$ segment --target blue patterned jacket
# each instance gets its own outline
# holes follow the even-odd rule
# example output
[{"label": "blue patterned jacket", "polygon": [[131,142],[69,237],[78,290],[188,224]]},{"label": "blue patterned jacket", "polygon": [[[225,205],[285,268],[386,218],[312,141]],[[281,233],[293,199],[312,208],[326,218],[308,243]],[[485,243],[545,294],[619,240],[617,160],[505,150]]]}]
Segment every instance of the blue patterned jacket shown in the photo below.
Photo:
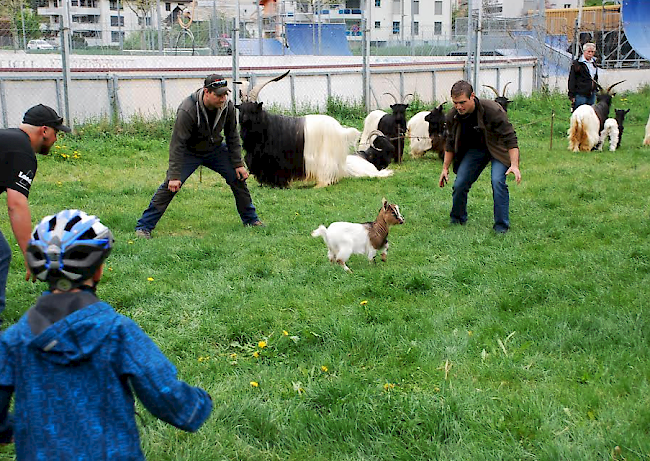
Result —
[{"label": "blue patterned jacket", "polygon": [[[160,419],[181,429],[192,432],[198,430],[211,413],[212,403],[207,392],[177,379],[175,368],[146,334],[131,320],[115,312],[112,307],[96,298],[92,292],[56,294],[47,293],[16,323],[0,336],[0,439],[8,440],[13,432],[18,460],[144,460],[135,419],[134,393],[151,413]],[[13,426],[7,412],[12,394],[15,394]]]}]

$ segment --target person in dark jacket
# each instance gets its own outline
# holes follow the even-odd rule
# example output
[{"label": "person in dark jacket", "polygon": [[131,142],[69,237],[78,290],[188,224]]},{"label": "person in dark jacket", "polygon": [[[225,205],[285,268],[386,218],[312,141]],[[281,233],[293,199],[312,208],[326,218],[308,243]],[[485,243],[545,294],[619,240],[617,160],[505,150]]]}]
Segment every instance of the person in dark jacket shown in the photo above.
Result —
[{"label": "person in dark jacket", "polygon": [[154,195],[148,207],[138,221],[136,227],[136,235],[143,238],[151,238],[151,233],[166,210],[169,204],[185,182],[199,166],[203,165],[221,175],[232,190],[240,217],[245,226],[264,226],[258,217],[245,181],[249,175],[241,156],[241,144],[238,131],[234,104],[228,97],[230,90],[224,77],[212,73],[205,79],[203,87],[185,99],[178,108],[169,149],[169,167],[164,181]]},{"label": "person in dark jacket", "polygon": [[596,51],[596,45],[592,43],[587,43],[583,45],[583,55],[578,59],[573,61],[570,70],[568,82],[568,97],[572,104],[572,110],[582,105],[586,104],[591,105],[595,104],[598,76],[598,70],[595,63],[594,55]]},{"label": "person in dark jacket", "polygon": [[[196,432],[212,412],[212,401],[207,392],[177,379],[176,369],[147,335],[130,319],[120,314],[96,296],[95,289],[102,275],[103,265],[113,246],[112,232],[96,218],[78,210],[64,210],[55,215],[45,217],[34,229],[25,254],[34,278],[49,283],[49,288],[16,324],[7,329],[0,338],[0,443],[15,442],[16,460],[144,460],[135,418],[134,394],[154,416],[185,431]],[[14,416],[8,413],[12,395],[14,400]]]},{"label": "person in dark jacket", "polygon": [[491,164],[491,173],[494,207],[494,230],[499,233],[505,233],[510,229],[509,210],[509,193],[506,181],[507,174],[513,174],[518,185],[522,179],[519,167],[519,152],[516,134],[508,119],[507,114],[499,104],[490,100],[480,100],[474,95],[472,84],[461,80],[452,85],[451,96],[454,106],[446,115],[446,122],[449,129],[442,170],[439,180],[439,186],[444,188],[449,178],[449,166],[453,163],[453,170],[456,175],[452,195],[452,209],[450,213],[451,224],[465,224],[467,220],[467,199],[469,190],[488,164]]}]

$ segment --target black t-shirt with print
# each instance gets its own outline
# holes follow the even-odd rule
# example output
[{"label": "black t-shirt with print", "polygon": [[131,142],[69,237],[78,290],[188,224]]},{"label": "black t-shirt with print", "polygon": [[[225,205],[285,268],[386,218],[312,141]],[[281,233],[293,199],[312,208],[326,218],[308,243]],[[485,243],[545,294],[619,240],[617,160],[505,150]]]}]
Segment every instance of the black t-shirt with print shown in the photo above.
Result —
[{"label": "black t-shirt with print", "polygon": [[31,185],[37,170],[37,162],[35,154],[31,146],[29,136],[24,132],[18,128],[0,129],[0,194],[9,189],[15,190],[28,197]]},{"label": "black t-shirt with print", "polygon": [[478,124],[477,110],[475,110],[470,114],[469,114],[464,117],[460,116],[460,125],[461,131],[459,147],[459,151],[462,155],[471,149],[475,149],[485,151],[487,147],[482,131],[479,129]]}]

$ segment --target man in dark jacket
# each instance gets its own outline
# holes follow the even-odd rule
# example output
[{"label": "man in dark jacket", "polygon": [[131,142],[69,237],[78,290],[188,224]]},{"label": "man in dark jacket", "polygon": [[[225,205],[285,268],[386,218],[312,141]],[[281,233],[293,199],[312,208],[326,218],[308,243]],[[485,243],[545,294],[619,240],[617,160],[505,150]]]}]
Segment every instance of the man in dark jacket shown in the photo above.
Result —
[{"label": "man in dark jacket", "polygon": [[[112,232],[95,217],[78,210],[65,210],[44,218],[35,228],[25,256],[34,277],[49,284],[49,288],[25,314],[0,337],[0,443],[15,442],[17,460],[144,460],[135,415],[134,394],[154,416],[182,430],[196,432],[212,412],[212,400],[206,391],[179,380],[174,366],[134,321],[120,314],[96,296],[95,288],[102,275],[104,261],[113,248]],[[13,419],[8,413],[13,394]]]},{"label": "man in dark jacket", "polygon": [[572,104],[572,110],[582,105],[586,104],[591,105],[595,104],[598,77],[598,73],[594,56],[596,49],[596,45],[592,43],[587,43],[583,45],[583,55],[578,59],[573,61],[570,70],[568,82],[568,96]]},{"label": "man in dark jacket", "polygon": [[495,102],[490,100],[480,101],[475,95],[471,84],[461,80],[452,85],[451,96],[454,106],[447,114],[446,121],[449,131],[442,170],[439,180],[439,186],[444,188],[449,178],[448,170],[453,160],[453,171],[457,175],[453,186],[452,199],[452,209],[450,214],[451,224],[465,224],[467,220],[467,199],[469,190],[488,164],[491,164],[491,173],[494,207],[494,230],[499,233],[506,233],[510,227],[509,214],[509,193],[506,181],[506,176],[512,172],[518,185],[521,180],[519,165],[519,152],[516,134],[503,108]]},{"label": "man in dark jacket", "polygon": [[[200,165],[204,165],[223,176],[233,193],[237,209],[245,226],[264,226],[258,217],[245,181],[249,177],[241,155],[241,144],[238,132],[234,104],[228,98],[229,89],[225,78],[213,73],[205,79],[203,87],[184,100],[178,109],[169,149],[169,166],[165,180],[155,193],[149,205],[137,223],[135,235],[145,238],[151,238],[151,232],[161,218],[169,204],[182,185]],[[221,134],[224,133],[225,141]]]}]

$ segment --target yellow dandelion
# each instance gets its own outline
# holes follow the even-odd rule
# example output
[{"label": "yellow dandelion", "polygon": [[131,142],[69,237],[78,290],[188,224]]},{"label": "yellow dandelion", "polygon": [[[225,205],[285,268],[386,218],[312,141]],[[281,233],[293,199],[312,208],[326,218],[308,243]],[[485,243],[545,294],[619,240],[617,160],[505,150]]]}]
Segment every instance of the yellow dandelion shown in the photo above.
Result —
[{"label": "yellow dandelion", "polygon": [[255,388],[259,387],[259,383],[255,381],[251,381],[250,384],[251,387],[255,387]]},{"label": "yellow dandelion", "polygon": [[284,336],[288,336],[290,334],[285,330],[283,330],[283,334]]},{"label": "yellow dandelion", "polygon": [[470,330],[466,333],[468,333],[468,336],[473,336],[473,331]]},{"label": "yellow dandelion", "polygon": [[62,184],[62,182],[61,181],[57,181],[56,184],[57,186],[61,186]]},{"label": "yellow dandelion", "polygon": [[261,348],[265,348],[267,345],[266,341],[259,341],[258,343],[258,347]]},{"label": "yellow dandelion", "polygon": [[361,305],[363,306],[368,304],[368,301],[366,300],[364,300],[360,302],[360,306]]},{"label": "yellow dandelion", "polygon": [[259,353],[260,352],[256,351],[252,353],[253,357],[258,358],[259,358]]},{"label": "yellow dandelion", "polygon": [[393,383],[387,383],[383,386],[385,390],[389,390],[394,388],[395,386],[395,384]]},{"label": "yellow dandelion", "polygon": [[60,149],[61,147],[57,145],[56,147],[55,145],[55,149]]},{"label": "yellow dandelion", "polygon": [[230,358],[235,359],[237,356],[237,354],[235,353],[231,353],[230,356]]},{"label": "yellow dandelion", "polygon": [[128,244],[132,244],[135,243],[131,240],[128,240],[127,242]]},{"label": "yellow dandelion", "polygon": [[109,271],[113,271],[113,268],[111,267],[108,268]]},{"label": "yellow dandelion", "polygon": [[154,278],[153,277],[149,277],[146,279],[150,282],[154,281]]},{"label": "yellow dandelion", "polygon": [[322,366],[321,367],[321,371],[326,372],[328,372],[328,367],[324,365]]}]

